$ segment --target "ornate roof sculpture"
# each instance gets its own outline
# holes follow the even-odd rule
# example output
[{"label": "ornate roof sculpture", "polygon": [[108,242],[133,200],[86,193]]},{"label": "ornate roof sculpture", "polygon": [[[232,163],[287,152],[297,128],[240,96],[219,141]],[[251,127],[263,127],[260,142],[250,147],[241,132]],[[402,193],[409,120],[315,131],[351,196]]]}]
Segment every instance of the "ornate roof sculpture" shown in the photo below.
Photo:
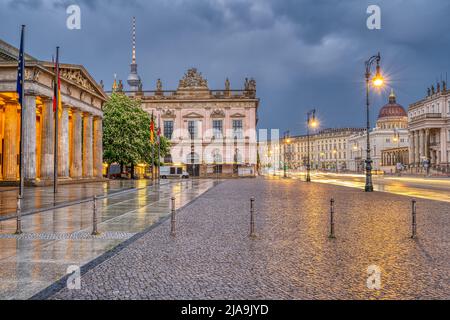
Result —
[{"label": "ornate roof sculpture", "polygon": [[185,73],[183,77],[179,82],[178,90],[179,89],[208,89],[208,87],[207,80],[203,78],[202,73],[198,72],[196,68],[191,68]]}]

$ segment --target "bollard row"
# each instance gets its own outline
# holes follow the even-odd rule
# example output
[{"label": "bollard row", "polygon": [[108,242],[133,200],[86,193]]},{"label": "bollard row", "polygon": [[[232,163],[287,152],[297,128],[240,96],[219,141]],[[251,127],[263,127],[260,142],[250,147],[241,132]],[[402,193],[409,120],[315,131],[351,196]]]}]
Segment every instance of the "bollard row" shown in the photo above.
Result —
[{"label": "bollard row", "polygon": [[417,229],[416,214],[416,200],[412,200],[412,232],[411,237],[412,239],[416,237],[417,233]]},{"label": "bollard row", "polygon": [[171,197],[171,233],[170,231],[171,236],[175,236],[176,234],[176,224],[175,207],[175,197]]},{"label": "bollard row", "polygon": [[253,197],[251,197],[250,202],[250,237],[254,237],[256,236],[255,229],[255,225],[254,208],[254,204],[255,198]]},{"label": "bollard row", "polygon": [[19,194],[17,198],[16,217],[16,230],[15,234],[18,235],[22,234],[22,227],[21,216],[22,218],[21,210],[21,206],[22,198],[20,194]]},{"label": "bollard row", "polygon": [[98,222],[97,215],[97,196],[94,196],[93,199],[93,230],[91,234],[95,236],[99,235],[100,234],[98,231],[97,226]]},{"label": "bollard row", "polygon": [[335,199],[331,198],[330,203],[330,233],[329,237],[331,238],[335,238],[334,229],[334,200]]}]

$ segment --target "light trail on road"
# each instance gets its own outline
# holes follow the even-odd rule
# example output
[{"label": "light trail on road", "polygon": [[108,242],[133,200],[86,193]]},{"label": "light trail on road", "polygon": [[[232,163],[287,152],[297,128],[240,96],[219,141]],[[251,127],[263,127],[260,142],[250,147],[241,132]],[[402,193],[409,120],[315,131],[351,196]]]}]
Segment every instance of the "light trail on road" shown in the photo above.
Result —
[{"label": "light trail on road", "polygon": [[[440,201],[450,202],[450,179],[446,178],[433,178],[421,177],[399,176],[390,176],[374,175],[373,178],[374,191],[385,192],[419,198]],[[311,178],[313,182],[331,184],[360,189],[364,190],[365,182],[365,175],[361,174],[318,173],[311,173]],[[305,172],[292,172],[288,174],[290,178],[305,180]],[[282,178],[282,172],[276,175]],[[266,177],[274,177],[272,173]]]}]

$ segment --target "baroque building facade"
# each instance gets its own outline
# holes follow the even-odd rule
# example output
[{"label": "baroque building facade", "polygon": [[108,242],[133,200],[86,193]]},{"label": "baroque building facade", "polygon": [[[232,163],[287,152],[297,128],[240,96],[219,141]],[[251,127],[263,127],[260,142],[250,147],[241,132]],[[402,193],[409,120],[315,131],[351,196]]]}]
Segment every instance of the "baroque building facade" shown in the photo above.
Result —
[{"label": "baroque building facade", "polygon": [[410,148],[409,157],[411,165],[411,171],[416,172],[421,171],[428,166],[433,170],[440,172],[450,172],[450,96],[450,92],[447,88],[446,81],[441,83],[437,83],[436,87],[428,88],[427,96],[423,99],[410,105],[408,111],[408,126],[410,138]]},{"label": "baroque building facade", "polygon": [[257,164],[257,139],[256,135],[257,115],[259,100],[256,96],[256,82],[252,79],[246,79],[243,90],[232,90],[228,78],[225,82],[225,88],[221,90],[209,90],[207,81],[196,68],[191,68],[185,73],[176,90],[162,90],[162,81],[158,79],[155,90],[149,91],[129,91],[125,93],[140,101],[142,109],[154,116],[163,136],[170,140],[171,146],[170,155],[160,160],[166,165],[183,165],[191,176],[203,177],[214,176],[228,177],[237,176],[256,176]]},{"label": "baroque building facade", "polygon": [[[39,60],[29,55],[25,57],[24,103],[22,109],[18,103],[16,89],[18,49],[0,40],[0,135],[1,139],[0,152],[0,184],[16,184],[19,178],[20,120],[23,111],[24,167],[24,173],[25,183],[29,185],[43,185],[50,184],[53,178],[54,138],[54,115],[52,103],[53,95],[54,63]],[[102,106],[107,97],[101,88],[89,74],[83,66],[71,64],[60,64],[62,112],[59,112],[58,131],[58,180],[63,183],[101,179],[103,170],[102,157]]]},{"label": "baroque building facade", "polygon": [[[212,176],[216,177],[251,176],[256,175],[257,165],[257,142],[256,129],[259,100],[256,96],[256,81],[252,79],[245,79],[244,89],[232,90],[230,82],[227,78],[223,89],[217,90],[211,90],[208,86],[208,82],[196,68],[188,69],[180,81],[176,90],[163,90],[163,85],[161,79],[157,80],[155,90],[144,91],[142,82],[138,72],[136,57],[136,31],[135,18],[133,18],[132,31],[132,61],[130,65],[130,73],[127,80],[130,90],[124,91],[123,82],[114,80],[113,91],[118,91],[139,100],[143,110],[154,116],[163,136],[170,140],[171,145],[170,154],[160,161],[167,165],[180,165],[186,168],[191,176],[205,177]],[[143,172],[149,168],[137,168]]]}]

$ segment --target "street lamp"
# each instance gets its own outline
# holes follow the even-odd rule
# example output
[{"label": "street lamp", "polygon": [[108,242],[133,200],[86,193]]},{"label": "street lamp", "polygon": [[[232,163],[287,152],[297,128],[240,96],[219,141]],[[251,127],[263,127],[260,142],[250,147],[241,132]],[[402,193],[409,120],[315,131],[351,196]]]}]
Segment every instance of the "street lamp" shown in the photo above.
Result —
[{"label": "street lamp", "polygon": [[291,141],[289,131],[288,131],[286,132],[285,132],[283,136],[284,136],[283,141],[284,148],[283,153],[284,153],[283,156],[284,161],[283,162],[284,178],[287,178],[287,169],[286,152],[286,145],[290,144]]},{"label": "street lamp", "polygon": [[306,182],[311,182],[310,172],[311,168],[310,157],[310,138],[309,131],[310,127],[312,128],[316,128],[317,126],[317,122],[315,116],[316,109],[313,109],[307,112],[307,169]]},{"label": "street lamp", "polygon": [[323,159],[325,155],[325,154],[324,152],[320,152],[320,156],[319,160],[320,158],[319,165],[319,172],[322,168],[323,170]]},{"label": "street lamp", "polygon": [[372,79],[372,83],[374,87],[380,87],[384,85],[384,80],[381,74],[380,69],[380,63],[381,57],[379,52],[378,54],[371,57],[365,63],[365,69],[366,91],[366,102],[367,124],[367,144],[366,171],[365,192],[373,192],[372,173],[372,162],[370,154],[370,128],[369,105],[369,92],[371,73],[371,68],[376,61],[376,74]]},{"label": "street lamp", "polygon": [[[276,176],[276,172],[279,168],[279,166],[280,160],[279,162],[280,157],[279,148],[277,144],[275,147],[275,155],[273,160],[274,164],[273,176]],[[277,164],[278,162],[278,166]]]},{"label": "street lamp", "polygon": [[400,176],[400,172],[397,166],[400,161],[400,149],[399,151],[400,145],[400,134],[396,127],[395,129],[394,127],[394,133],[393,142],[396,143],[397,143],[397,149],[394,153],[395,157],[394,156],[395,165],[395,169]]}]

